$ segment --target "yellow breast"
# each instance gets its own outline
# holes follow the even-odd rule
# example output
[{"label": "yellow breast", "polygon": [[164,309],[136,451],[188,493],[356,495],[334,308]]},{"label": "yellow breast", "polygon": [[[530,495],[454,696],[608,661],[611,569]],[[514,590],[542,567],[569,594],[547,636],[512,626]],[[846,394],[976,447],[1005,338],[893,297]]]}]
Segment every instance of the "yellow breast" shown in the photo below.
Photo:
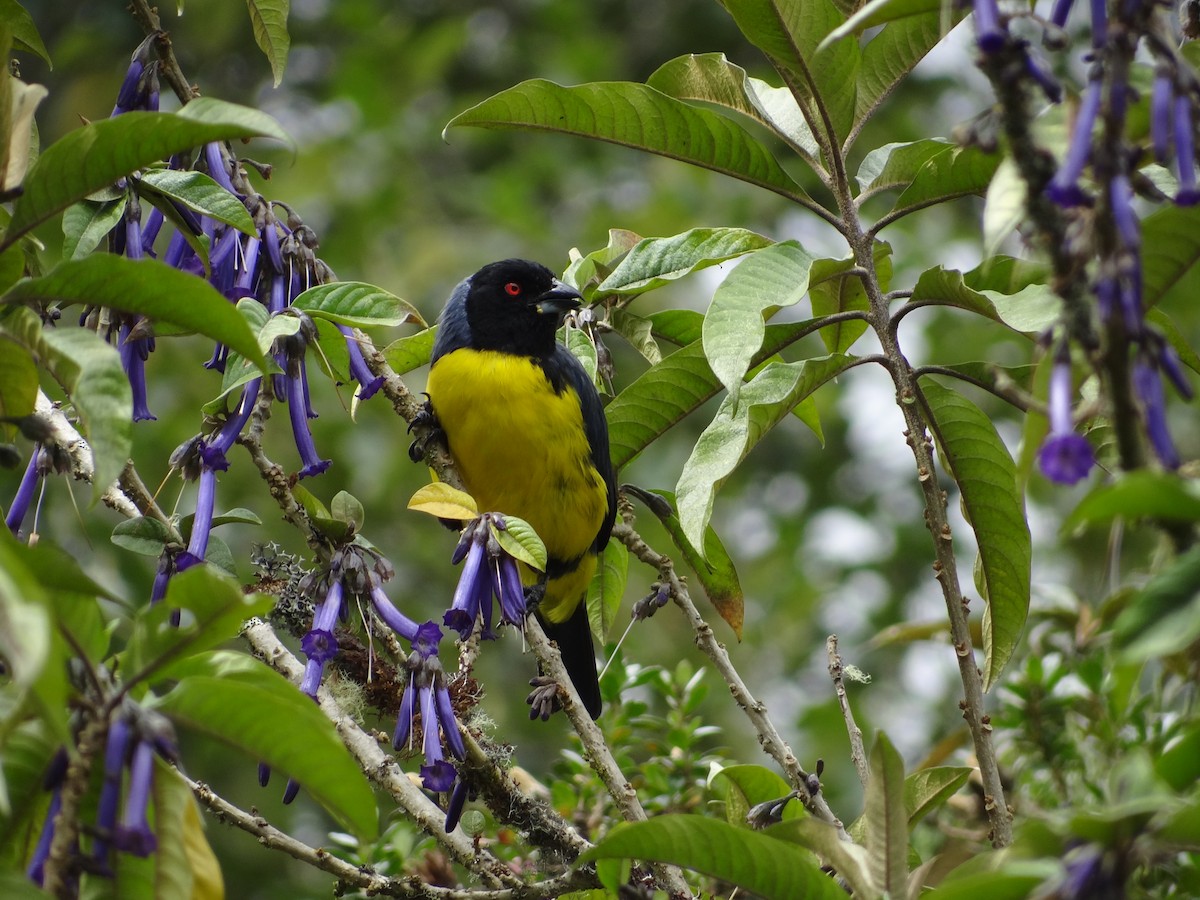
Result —
[{"label": "yellow breast", "polygon": [[549,557],[562,563],[579,559],[577,569],[550,581],[540,610],[552,621],[565,621],[581,597],[595,568],[595,558],[589,551],[607,511],[607,487],[592,461],[578,396],[570,388],[557,395],[540,366],[530,358],[492,351],[479,351],[463,348],[442,356],[431,369],[427,390],[460,473],[481,511],[497,511],[520,517],[532,525],[546,545]]}]

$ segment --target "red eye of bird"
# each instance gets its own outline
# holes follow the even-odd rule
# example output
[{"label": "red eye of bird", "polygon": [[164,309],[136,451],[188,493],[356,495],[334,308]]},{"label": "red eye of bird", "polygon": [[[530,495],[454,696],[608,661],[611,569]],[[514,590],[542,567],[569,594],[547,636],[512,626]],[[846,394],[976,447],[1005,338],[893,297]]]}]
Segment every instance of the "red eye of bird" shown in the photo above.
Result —
[{"label": "red eye of bird", "polygon": [[522,288],[517,282],[509,282],[504,285],[504,290],[509,296],[516,297],[522,293]]}]

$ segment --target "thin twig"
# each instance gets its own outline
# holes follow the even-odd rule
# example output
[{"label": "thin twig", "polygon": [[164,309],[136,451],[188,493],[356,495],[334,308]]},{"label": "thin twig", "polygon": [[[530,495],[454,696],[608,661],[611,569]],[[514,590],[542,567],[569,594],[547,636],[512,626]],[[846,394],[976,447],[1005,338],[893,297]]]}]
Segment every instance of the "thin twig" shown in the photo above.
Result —
[{"label": "thin twig", "polygon": [[154,35],[154,47],[160,63],[159,71],[162,77],[171,87],[182,105],[199,96],[199,92],[185,77],[173,52],[172,43],[168,32],[162,29],[157,9],[144,0],[131,0],[128,8],[147,35]]},{"label": "thin twig", "polygon": [[826,645],[828,660],[828,670],[832,679],[838,701],[845,723],[851,746],[851,758],[863,788],[867,787],[869,776],[867,758],[864,747],[862,733],[855,721],[854,716],[849,704],[843,677],[843,663],[838,651],[838,639],[836,634],[832,634],[827,637]]},{"label": "thin twig", "polygon": [[779,764],[810,814],[835,827],[842,839],[849,840],[843,824],[828,805],[823,796],[810,790],[812,778],[802,767],[768,715],[765,705],[751,694],[735,668],[724,646],[718,642],[712,629],[700,614],[690,597],[687,587],[675,571],[672,560],[652,549],[628,523],[618,523],[613,530],[613,537],[623,543],[636,558],[658,571],[660,580],[667,584],[673,601],[683,611],[693,630],[696,644],[711,660],[718,673],[726,682],[735,701],[753,726],[763,750]]},{"label": "thin twig", "polygon": [[292,857],[335,876],[345,885],[361,890],[369,896],[380,895],[421,900],[545,900],[588,887],[588,879],[578,870],[536,884],[493,890],[443,888],[428,884],[413,876],[388,877],[367,866],[355,865],[333,855],[324,849],[311,847],[272,825],[260,815],[250,813],[232,804],[217,794],[207,785],[182,776],[200,803],[220,821],[234,826],[252,835],[263,846],[283,852]]}]

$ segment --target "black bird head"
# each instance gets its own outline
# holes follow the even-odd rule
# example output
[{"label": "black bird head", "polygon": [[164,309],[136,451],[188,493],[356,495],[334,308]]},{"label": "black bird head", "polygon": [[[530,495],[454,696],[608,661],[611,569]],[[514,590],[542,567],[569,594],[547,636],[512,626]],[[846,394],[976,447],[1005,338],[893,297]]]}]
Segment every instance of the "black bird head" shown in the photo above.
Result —
[{"label": "black bird head", "polygon": [[465,290],[464,306],[471,342],[475,348],[501,350],[527,355],[546,355],[553,351],[556,332],[565,314],[581,306],[582,297],[577,291],[561,282],[544,266],[528,260],[509,259],[486,265],[458,286],[447,308],[447,315],[451,314],[450,307],[461,291]]}]

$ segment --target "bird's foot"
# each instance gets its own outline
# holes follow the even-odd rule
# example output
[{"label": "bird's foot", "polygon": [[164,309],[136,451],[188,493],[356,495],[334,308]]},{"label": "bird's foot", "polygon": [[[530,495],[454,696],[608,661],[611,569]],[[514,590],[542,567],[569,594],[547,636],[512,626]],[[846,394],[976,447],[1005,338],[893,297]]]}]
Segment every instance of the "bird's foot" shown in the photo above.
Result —
[{"label": "bird's foot", "polygon": [[557,682],[548,676],[540,675],[529,681],[533,689],[526,698],[526,702],[530,707],[530,720],[541,718],[544,721],[548,721],[552,714],[563,707],[559,694],[560,688]]},{"label": "bird's foot", "polygon": [[425,458],[430,442],[437,442],[446,445],[446,439],[445,432],[441,426],[430,400],[426,394],[426,400],[408,427],[408,433],[418,432],[408,450],[408,455],[413,462],[420,462]]},{"label": "bird's foot", "polygon": [[526,616],[537,611],[545,595],[546,589],[546,585],[544,580],[537,583],[526,588],[524,595]]}]

